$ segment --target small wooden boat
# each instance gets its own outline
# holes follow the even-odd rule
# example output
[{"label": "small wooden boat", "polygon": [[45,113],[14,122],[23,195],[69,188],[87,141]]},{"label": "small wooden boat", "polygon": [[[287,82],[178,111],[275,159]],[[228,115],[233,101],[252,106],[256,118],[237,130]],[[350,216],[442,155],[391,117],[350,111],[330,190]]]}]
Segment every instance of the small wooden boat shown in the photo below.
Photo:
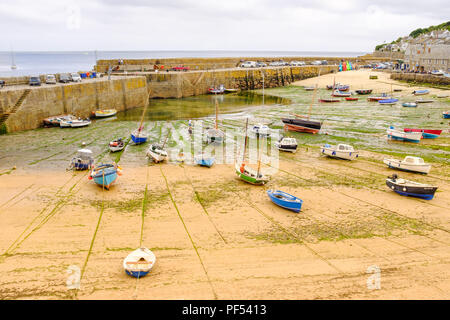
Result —
[{"label": "small wooden boat", "polygon": [[101,164],[97,166],[92,168],[89,179],[93,179],[96,184],[104,188],[109,190],[110,187],[116,180],[121,171],[120,167],[115,164]]},{"label": "small wooden boat", "polygon": [[356,92],[356,93],[360,95],[366,95],[372,93],[372,89],[359,89],[354,91]]},{"label": "small wooden boat", "polygon": [[319,102],[324,103],[334,103],[342,101],[340,99],[326,98],[322,98],[318,100]]},{"label": "small wooden boat", "polygon": [[416,90],[411,93],[415,95],[417,96],[418,95],[424,95],[429,93],[429,90],[425,89],[423,90]]},{"label": "small wooden boat", "polygon": [[435,193],[438,187],[426,184],[420,183],[399,178],[396,173],[386,179],[386,185],[395,192],[401,195],[405,196],[409,196],[421,198],[427,200],[433,199]]},{"label": "small wooden boat", "polygon": [[398,103],[398,99],[392,98],[391,99],[387,99],[379,100],[378,101],[379,104],[388,105],[392,105],[396,103],[397,101]]},{"label": "small wooden boat", "polygon": [[431,164],[429,164],[425,163],[423,159],[419,157],[407,156],[403,159],[405,160],[389,159],[384,159],[383,162],[390,168],[406,171],[428,174],[431,168]]},{"label": "small wooden boat", "polygon": [[69,168],[70,171],[72,169],[77,170],[89,170],[93,167],[94,161],[94,159],[92,155],[92,151],[88,149],[81,149],[79,150],[78,150],[76,155],[71,161]]},{"label": "small wooden boat", "polygon": [[355,160],[358,156],[358,151],[355,151],[353,147],[349,145],[345,144],[339,144],[335,146],[327,144],[325,144],[325,145],[321,147],[321,154],[326,155],[330,157],[348,160]]},{"label": "small wooden boat", "polygon": [[392,126],[391,126],[387,129],[387,133],[388,139],[410,142],[419,143],[422,137],[422,133],[420,132],[406,132],[398,130],[397,130]]},{"label": "small wooden boat", "polygon": [[376,101],[389,99],[392,97],[390,97],[385,93],[383,93],[378,96],[371,96],[366,99],[369,101]]},{"label": "small wooden boat", "polygon": [[298,146],[297,141],[295,138],[285,137],[280,137],[282,138],[278,141],[274,143],[275,147],[279,148],[278,149],[278,150],[283,151],[295,153],[297,149]]},{"label": "small wooden boat", "polygon": [[241,162],[241,163],[236,162],[235,167],[236,173],[240,179],[248,183],[256,185],[263,185],[269,182],[270,178],[269,176],[264,174],[261,170],[256,170],[248,166],[247,166],[245,162]]},{"label": "small wooden boat", "polygon": [[355,97],[346,97],[345,100],[350,101],[358,101],[359,98]]},{"label": "small wooden boat", "polygon": [[111,152],[115,152],[120,151],[124,149],[125,145],[124,140],[123,142],[122,138],[119,138],[119,139],[111,141],[109,144],[109,148]]},{"label": "small wooden boat", "polygon": [[422,132],[422,138],[429,139],[434,139],[439,137],[439,136],[442,132],[442,130],[428,129],[420,129],[404,128],[404,132]]},{"label": "small wooden boat", "polygon": [[414,102],[419,103],[430,103],[434,102],[434,100],[428,99],[419,99]]},{"label": "small wooden boat", "polygon": [[417,104],[412,102],[406,102],[401,105],[404,107],[417,107]]},{"label": "small wooden boat", "polygon": [[205,156],[202,152],[202,154],[195,156],[194,159],[195,163],[200,166],[204,166],[210,168],[214,164],[215,160],[215,158],[210,156]]},{"label": "small wooden boat", "polygon": [[113,116],[117,114],[117,110],[115,109],[104,109],[106,110],[102,110],[92,111],[93,116],[95,116],[97,118],[102,118],[109,117]]},{"label": "small wooden boat", "polygon": [[336,91],[333,91],[332,96],[335,97],[350,97],[351,95],[351,93],[350,92],[346,92],[338,90],[334,90]]},{"label": "small wooden boat", "polygon": [[146,155],[156,163],[158,163],[164,161],[168,156],[167,152],[164,149],[162,145],[158,144],[152,144],[148,149]]},{"label": "small wooden boat", "polygon": [[142,130],[137,129],[131,133],[131,138],[135,145],[136,144],[141,144],[146,142],[148,137],[147,134],[142,131]]},{"label": "small wooden boat", "polygon": [[301,199],[282,191],[278,190],[274,191],[275,190],[268,190],[267,193],[272,202],[281,207],[295,212],[297,213],[300,212],[302,205],[303,201]]},{"label": "small wooden boat", "polygon": [[145,277],[152,269],[156,262],[156,256],[147,248],[143,247],[136,250],[131,253],[124,259],[123,263],[123,267],[127,275],[137,278]]},{"label": "small wooden boat", "polygon": [[443,118],[445,119],[449,119],[450,117],[450,111],[444,111],[443,114]]},{"label": "small wooden boat", "polygon": [[270,135],[270,128],[266,125],[259,123],[260,124],[256,124],[251,128],[251,132],[257,137],[269,137]]}]

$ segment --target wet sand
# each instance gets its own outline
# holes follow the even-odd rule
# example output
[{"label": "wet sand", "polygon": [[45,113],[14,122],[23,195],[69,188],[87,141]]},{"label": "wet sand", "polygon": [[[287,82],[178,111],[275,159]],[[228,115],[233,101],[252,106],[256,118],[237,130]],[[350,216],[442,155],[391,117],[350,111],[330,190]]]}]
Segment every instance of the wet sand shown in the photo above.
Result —
[{"label": "wet sand", "polygon": [[[123,174],[109,191],[102,190],[87,178],[87,172],[64,171],[65,158],[51,164],[50,159],[34,160],[32,150],[23,147],[23,153],[28,160],[13,161],[4,154],[0,159],[0,299],[450,299],[450,177],[447,162],[434,162],[429,176],[390,170],[382,163],[383,153],[360,150],[360,157],[352,162],[321,157],[317,147],[301,145],[295,154],[280,154],[280,169],[265,187],[248,185],[237,179],[232,165],[215,165],[210,169],[187,165],[163,164],[145,164],[144,149],[127,150],[120,159]],[[438,185],[436,196],[430,201],[400,196],[385,186],[385,178],[394,172],[407,179]],[[122,268],[123,259],[140,245],[142,234],[142,244],[155,252],[157,262],[150,274],[138,281],[126,275]],[[265,193],[269,189],[280,189],[300,197],[304,201],[301,213],[297,214],[275,206]],[[81,269],[81,289],[77,291],[67,289],[68,269],[71,265]],[[367,284],[372,266],[380,268],[381,289],[369,289]],[[352,84],[349,79],[355,75],[367,77],[366,70],[338,74],[336,81]],[[332,84],[332,75],[324,75],[319,85]],[[22,135],[16,134],[7,139],[27,139],[35,130]],[[59,157],[68,150],[55,148],[52,152]],[[307,79],[297,85],[315,84],[317,79]],[[131,123],[120,129],[128,133]],[[74,143],[79,144],[81,138],[73,137]],[[382,73],[377,73],[382,86]],[[49,136],[54,131],[42,131]],[[10,168],[17,163],[16,171]]]}]

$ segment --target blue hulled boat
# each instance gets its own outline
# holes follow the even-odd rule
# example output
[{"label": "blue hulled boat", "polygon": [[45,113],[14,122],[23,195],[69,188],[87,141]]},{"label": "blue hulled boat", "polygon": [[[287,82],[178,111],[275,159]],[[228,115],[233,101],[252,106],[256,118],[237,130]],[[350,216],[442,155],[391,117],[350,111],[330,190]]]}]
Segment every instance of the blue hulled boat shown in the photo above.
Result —
[{"label": "blue hulled boat", "polygon": [[388,105],[395,104],[398,100],[399,99],[392,98],[390,99],[385,99],[377,101],[380,103],[378,104],[384,104]]},{"label": "blue hulled boat", "polygon": [[386,179],[386,185],[395,192],[401,195],[406,196],[417,197],[422,199],[429,200],[433,199],[435,193],[438,187],[426,184],[420,183],[399,178],[396,174],[394,174]]},{"label": "blue hulled boat", "polygon": [[148,137],[147,136],[147,135],[140,130],[136,130],[131,133],[131,137],[132,141],[136,144],[141,144],[146,142]]},{"label": "blue hulled boat", "polygon": [[201,166],[211,167],[214,163],[215,162],[215,158],[213,157],[206,157],[198,156],[200,157],[196,157],[195,160],[196,163]]},{"label": "blue hulled boat", "polygon": [[449,119],[450,117],[450,111],[445,111],[447,112],[443,112],[443,118],[445,119]]},{"label": "blue hulled boat", "polygon": [[117,165],[113,164],[100,164],[100,165],[92,169],[89,179],[93,179],[96,184],[101,186],[106,189],[109,189],[111,185],[117,178],[119,173],[120,173],[120,169]]},{"label": "blue hulled boat", "polygon": [[417,90],[413,91],[413,94],[416,95],[424,95],[429,93],[429,90],[425,89],[423,90]]},{"label": "blue hulled boat", "polygon": [[123,263],[123,267],[127,275],[137,278],[143,277],[147,275],[151,270],[156,262],[156,258],[152,251],[144,247],[136,250],[131,253],[125,258]]},{"label": "blue hulled boat", "polygon": [[272,202],[279,206],[292,211],[296,212],[300,212],[303,201],[300,199],[294,196],[282,191],[278,190],[274,191],[275,190],[268,190],[267,193]]}]

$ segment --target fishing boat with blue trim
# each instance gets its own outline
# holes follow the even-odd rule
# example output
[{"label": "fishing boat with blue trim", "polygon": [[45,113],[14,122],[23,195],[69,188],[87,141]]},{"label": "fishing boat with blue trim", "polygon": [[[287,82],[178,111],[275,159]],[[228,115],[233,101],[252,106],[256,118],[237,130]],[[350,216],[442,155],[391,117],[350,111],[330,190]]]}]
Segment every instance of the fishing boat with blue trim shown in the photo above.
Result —
[{"label": "fishing boat with blue trim", "polygon": [[396,173],[386,179],[386,184],[390,189],[399,194],[405,196],[417,197],[422,199],[429,200],[433,199],[435,193],[438,187],[426,184],[416,182],[403,179],[398,177]]},{"label": "fishing boat with blue trim", "polygon": [[387,129],[387,133],[388,139],[409,142],[419,143],[422,138],[422,132],[406,132],[395,129],[392,125]]},{"label": "fishing boat with blue trim", "polygon": [[275,190],[268,190],[267,193],[271,201],[275,204],[285,209],[293,211],[297,213],[300,212],[302,205],[303,201],[299,198],[285,192],[279,190],[273,191]]},{"label": "fishing boat with blue trim", "polygon": [[148,138],[148,135],[142,131],[142,128],[139,128],[131,133],[131,138],[134,144],[141,144],[146,142]]},{"label": "fishing boat with blue trim", "polygon": [[156,262],[156,257],[152,251],[147,248],[143,247],[132,252],[124,259],[123,264],[124,271],[128,275],[136,278],[140,278],[146,276],[151,270],[154,266]]},{"label": "fishing boat with blue trim", "polygon": [[321,147],[321,154],[331,157],[336,158],[348,160],[355,160],[358,156],[358,151],[355,151],[353,147],[350,145],[344,144],[340,144],[333,146],[334,145],[325,144],[325,145]]},{"label": "fishing boat with blue trim", "polygon": [[431,168],[431,164],[425,163],[423,159],[419,157],[409,156],[405,156],[404,160],[390,159],[384,159],[383,161],[389,168],[406,171],[419,173],[428,174]]},{"label": "fishing boat with blue trim", "polygon": [[110,186],[116,181],[118,177],[121,173],[121,168],[115,164],[101,164],[93,168],[92,169],[90,174],[89,179],[93,179],[96,184],[104,188],[109,190]]},{"label": "fishing boat with blue trim", "polygon": [[333,97],[350,97],[351,95],[351,93],[350,92],[346,92],[338,90],[334,90],[332,94]]},{"label": "fishing boat with blue trim", "polygon": [[422,132],[422,138],[429,139],[434,139],[439,137],[442,132],[442,130],[428,129],[420,129],[404,128],[404,132]]}]

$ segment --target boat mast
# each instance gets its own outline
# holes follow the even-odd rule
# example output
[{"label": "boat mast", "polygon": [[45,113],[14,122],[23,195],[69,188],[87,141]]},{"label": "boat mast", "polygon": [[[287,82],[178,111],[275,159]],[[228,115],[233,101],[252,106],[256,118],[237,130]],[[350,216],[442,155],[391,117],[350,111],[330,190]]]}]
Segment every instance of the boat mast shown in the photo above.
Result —
[{"label": "boat mast", "polygon": [[218,102],[216,97],[215,102],[215,110],[216,108],[215,112],[216,114],[215,124],[215,128],[217,131],[218,127]]},{"label": "boat mast", "polygon": [[247,135],[248,119],[247,117],[246,123],[245,136],[244,149],[243,154],[243,158],[242,162],[246,161],[245,160],[245,155],[247,144],[247,139],[248,139]]},{"label": "boat mast", "polygon": [[143,124],[144,118],[146,112],[147,106],[150,103],[148,102],[147,102],[144,107],[144,109],[141,117],[139,126],[138,131],[139,132],[141,132],[143,128]]},{"label": "boat mast", "polygon": [[257,174],[256,178],[258,178],[260,174],[261,160],[261,153],[259,141],[260,140],[259,138],[259,134],[257,140],[258,156],[258,163]]},{"label": "boat mast", "polygon": [[[310,120],[310,117],[313,103],[315,99],[316,95],[317,87],[318,87],[318,83],[316,83],[313,94],[312,99],[308,113],[307,119]],[[320,72],[321,70],[319,69],[318,77],[320,77]]]}]

